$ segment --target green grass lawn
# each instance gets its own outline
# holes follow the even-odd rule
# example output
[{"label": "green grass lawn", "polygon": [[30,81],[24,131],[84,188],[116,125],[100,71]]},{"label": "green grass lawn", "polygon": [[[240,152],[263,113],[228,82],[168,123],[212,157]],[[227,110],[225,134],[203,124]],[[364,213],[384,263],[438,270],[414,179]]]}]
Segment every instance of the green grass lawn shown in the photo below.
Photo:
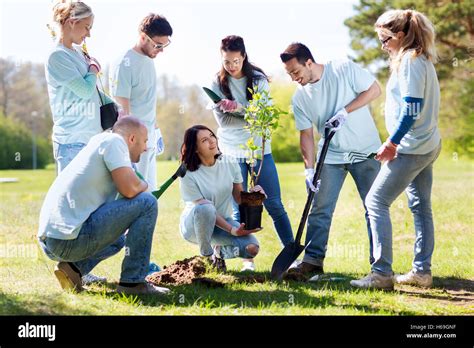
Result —
[{"label": "green grass lawn", "polygon": [[[0,183],[0,314],[121,315],[373,315],[447,315],[470,314],[474,313],[474,271],[473,262],[474,238],[473,227],[474,167],[472,162],[444,157],[436,161],[433,200],[436,234],[436,245],[433,260],[434,289],[426,290],[405,286],[396,288],[393,292],[353,290],[348,282],[369,272],[367,235],[362,205],[352,180],[349,176],[338,201],[331,229],[324,271],[345,279],[339,281],[312,283],[285,282],[247,283],[227,283],[224,289],[211,289],[198,285],[172,286],[172,294],[166,297],[134,296],[120,296],[112,291],[119,277],[123,252],[97,266],[93,273],[108,276],[109,283],[102,286],[95,286],[80,294],[63,292],[53,274],[54,263],[43,254],[36,242],[39,212],[45,195],[55,176],[54,169],[31,171],[0,171],[0,177],[14,177],[20,179],[18,183]],[[158,220],[155,231],[151,259],[162,266],[198,254],[197,246],[185,242],[179,234],[178,223],[183,204],[180,199],[178,183],[175,183],[160,199]],[[391,209],[394,228],[394,272],[409,272],[413,254],[414,231],[412,218],[408,208],[405,196],[400,196]],[[302,163],[278,164],[284,203],[296,232],[306,196]],[[256,259],[257,273],[268,276],[273,260],[281,249],[270,218],[264,212],[263,230],[257,234],[261,244],[261,251]],[[177,167],[177,162],[158,162],[159,182],[163,182]],[[239,276],[240,260],[229,260],[228,265],[230,273]]]}]

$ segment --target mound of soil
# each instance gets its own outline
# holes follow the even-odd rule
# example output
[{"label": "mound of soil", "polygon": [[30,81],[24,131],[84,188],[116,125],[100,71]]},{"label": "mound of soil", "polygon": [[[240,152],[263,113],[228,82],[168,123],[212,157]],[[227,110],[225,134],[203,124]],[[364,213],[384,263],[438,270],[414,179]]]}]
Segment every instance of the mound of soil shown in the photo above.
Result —
[{"label": "mound of soil", "polygon": [[255,283],[264,283],[271,280],[264,275],[256,274],[248,274],[237,276],[227,275],[221,274],[218,280],[212,279],[205,276],[206,271],[209,266],[206,258],[199,256],[177,261],[174,263],[164,267],[161,271],[153,273],[147,276],[146,280],[151,283],[157,285],[174,285],[199,284],[211,288],[221,288],[230,283],[246,283],[250,284]]},{"label": "mound of soil", "polygon": [[201,284],[208,287],[214,288],[223,286],[225,285],[210,278],[200,277],[206,273],[206,262],[205,258],[198,256],[178,261],[170,265],[164,266],[164,270],[147,275],[146,280],[151,283],[156,285],[165,284],[179,285],[188,284]]}]

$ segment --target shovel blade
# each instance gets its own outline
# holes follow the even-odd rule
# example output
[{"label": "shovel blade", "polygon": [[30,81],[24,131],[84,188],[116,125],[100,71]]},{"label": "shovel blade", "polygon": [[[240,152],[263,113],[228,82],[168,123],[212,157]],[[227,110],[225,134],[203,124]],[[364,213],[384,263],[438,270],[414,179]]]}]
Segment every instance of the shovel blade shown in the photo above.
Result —
[{"label": "shovel blade", "polygon": [[305,248],[304,246],[295,243],[291,243],[284,247],[284,248],[276,258],[272,266],[271,273],[271,278],[277,280],[281,280],[282,276],[288,269],[291,265],[298,257]]}]

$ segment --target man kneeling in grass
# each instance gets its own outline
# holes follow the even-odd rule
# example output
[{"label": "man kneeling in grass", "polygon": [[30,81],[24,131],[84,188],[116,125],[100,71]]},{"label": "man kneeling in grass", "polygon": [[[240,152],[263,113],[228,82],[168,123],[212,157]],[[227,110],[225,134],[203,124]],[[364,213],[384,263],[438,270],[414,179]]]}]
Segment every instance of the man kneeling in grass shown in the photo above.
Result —
[{"label": "man kneeling in grass", "polygon": [[[58,176],[48,191],[40,213],[38,238],[41,246],[48,257],[59,262],[55,269],[55,274],[63,289],[82,290],[81,275],[89,273],[99,262],[117,253],[126,245],[118,291],[133,294],[162,294],[169,291],[146,282],[154,229],[157,217],[157,202],[153,195],[147,192],[148,184],[139,179],[132,168],[132,162],[137,163],[142,153],[146,151],[147,129],[137,118],[131,116],[119,120],[113,128],[112,132],[104,132],[93,137],[88,144]],[[119,193],[123,196],[118,199]]]}]

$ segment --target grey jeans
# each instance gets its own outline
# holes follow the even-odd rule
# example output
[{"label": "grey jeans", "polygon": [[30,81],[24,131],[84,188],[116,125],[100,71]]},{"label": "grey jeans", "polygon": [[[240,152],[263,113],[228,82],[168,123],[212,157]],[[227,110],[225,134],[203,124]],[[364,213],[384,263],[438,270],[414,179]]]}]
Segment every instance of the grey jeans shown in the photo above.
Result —
[{"label": "grey jeans", "polygon": [[414,250],[413,271],[421,273],[431,273],[431,259],[434,248],[434,226],[431,205],[431,192],[433,180],[433,164],[438,157],[441,150],[441,142],[436,149],[426,154],[420,155],[398,154],[395,159],[383,165],[372,187],[367,195],[365,202],[368,211],[374,246],[374,255],[375,261],[372,265],[372,270],[385,275],[392,275],[392,226],[389,210],[390,206],[401,193],[405,190],[408,200],[408,205],[413,215],[416,236]]},{"label": "grey jeans", "polygon": [[[213,204],[196,204],[188,213],[181,216],[180,230],[184,239],[199,246],[201,255],[205,256],[209,256],[213,254],[213,246],[221,246],[221,257],[227,259],[239,257],[244,258],[252,258],[255,256],[248,253],[247,246],[251,244],[259,246],[258,240],[254,235],[238,236],[234,236],[220,228],[216,226],[216,219],[217,213]],[[226,218],[226,221],[237,228],[240,224],[231,218]]]}]

